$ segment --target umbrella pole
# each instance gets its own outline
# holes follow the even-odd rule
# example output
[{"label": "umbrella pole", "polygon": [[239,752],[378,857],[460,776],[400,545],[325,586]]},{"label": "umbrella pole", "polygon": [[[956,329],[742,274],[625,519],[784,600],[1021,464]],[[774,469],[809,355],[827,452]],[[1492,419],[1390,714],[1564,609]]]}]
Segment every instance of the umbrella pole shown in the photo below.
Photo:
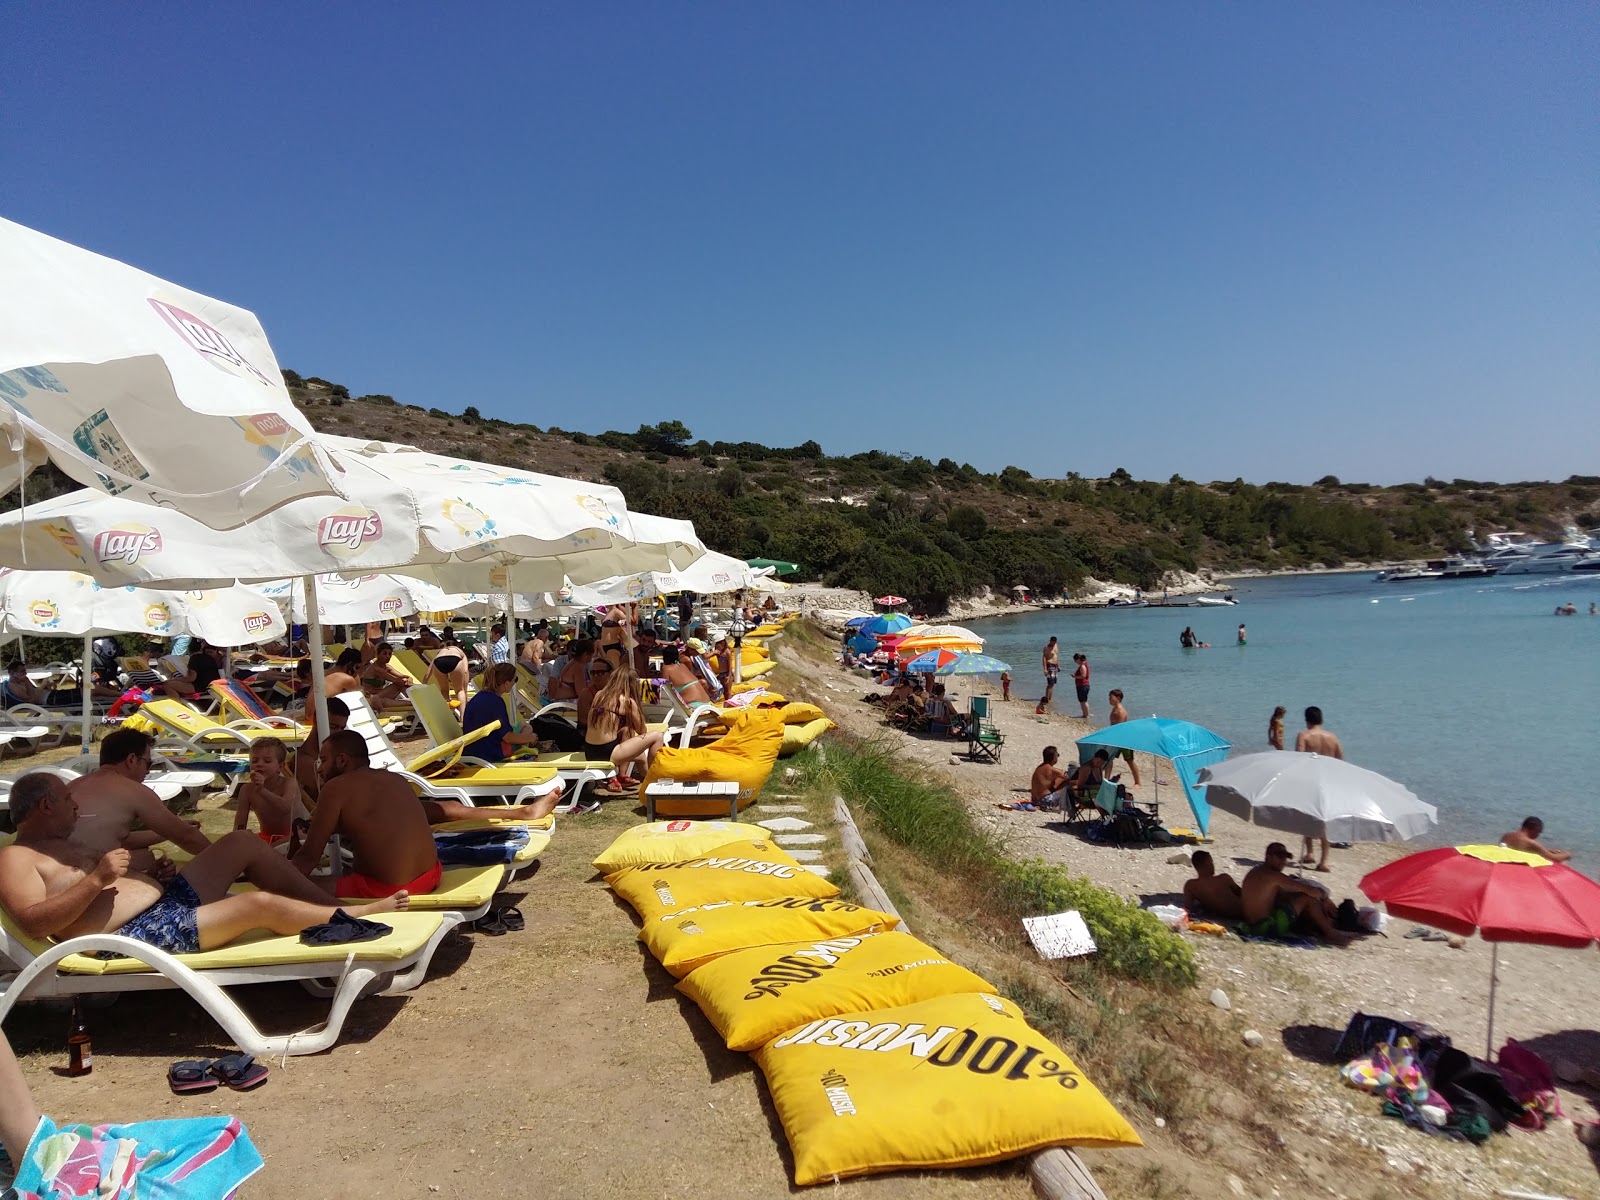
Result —
[{"label": "umbrella pole", "polygon": [[1485,1061],[1493,1062],[1494,1020],[1498,973],[1498,943],[1492,943],[1492,951],[1487,1026],[1487,1041]]},{"label": "umbrella pole", "polygon": [[[517,662],[516,639],[515,597],[512,588],[511,573],[508,565],[505,604],[506,635],[510,652],[510,661],[513,665]],[[516,730],[518,690],[515,680],[507,698],[508,717],[511,731]]]},{"label": "umbrella pole", "polygon": [[83,641],[83,648],[80,683],[81,687],[82,717],[80,749],[86,755],[90,749],[92,733],[90,722],[92,695],[92,634],[85,633]]},{"label": "umbrella pole", "polygon": [[311,665],[313,710],[315,718],[315,729],[319,738],[325,738],[329,731],[327,686],[325,676],[325,655],[319,607],[317,599],[315,577],[307,574],[303,579],[308,645],[308,655]]}]

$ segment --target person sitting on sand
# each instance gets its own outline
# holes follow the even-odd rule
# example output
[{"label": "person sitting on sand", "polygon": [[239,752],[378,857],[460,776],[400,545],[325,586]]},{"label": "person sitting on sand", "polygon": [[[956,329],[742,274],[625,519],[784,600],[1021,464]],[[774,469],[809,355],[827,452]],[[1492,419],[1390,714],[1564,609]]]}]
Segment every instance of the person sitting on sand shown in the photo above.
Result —
[{"label": "person sitting on sand", "polygon": [[1564,863],[1570,860],[1572,856],[1571,852],[1546,847],[1538,840],[1543,833],[1544,825],[1540,818],[1529,816],[1523,821],[1519,829],[1504,834],[1500,840],[1500,845],[1525,852],[1539,855],[1554,863]]},{"label": "person sitting on sand", "polygon": [[1066,793],[1067,773],[1058,767],[1059,752],[1055,745],[1045,746],[1042,752],[1042,762],[1034,769],[1030,782],[1030,801],[1040,809],[1057,810],[1064,809],[1067,799]]},{"label": "person sitting on sand", "polygon": [[1264,862],[1247,873],[1241,886],[1242,913],[1249,934],[1260,937],[1283,939],[1302,934],[1312,934],[1335,946],[1347,946],[1351,938],[1335,928],[1333,920],[1337,910],[1323,891],[1311,883],[1286,876],[1283,869],[1293,861],[1293,855],[1283,843],[1275,842],[1267,845]]},{"label": "person sitting on sand", "polygon": [[260,839],[273,847],[289,841],[296,822],[308,818],[299,785],[293,773],[287,769],[287,749],[278,738],[259,738],[251,745],[249,761],[250,778],[239,789],[234,826],[235,831],[247,829],[251,812],[256,815]]},{"label": "person sitting on sand", "polygon": [[[98,856],[118,847],[134,852],[133,870],[149,871],[156,861],[149,848],[168,840],[194,855],[213,844],[196,822],[179,819],[144,782],[150,771],[154,742],[150,735],[136,729],[119,728],[107,734],[100,746],[100,766],[69,784],[69,792],[79,812],[73,837],[85,850]],[[134,833],[135,823],[144,827]]]},{"label": "person sitting on sand", "polygon": [[1191,862],[1196,872],[1196,878],[1186,881],[1183,888],[1184,904],[1192,915],[1198,912],[1228,919],[1241,919],[1244,915],[1241,886],[1228,874],[1216,875],[1213,856],[1206,850],[1197,850],[1192,855]]},{"label": "person sitting on sand", "polygon": [[353,853],[354,867],[337,880],[326,881],[341,895],[375,899],[396,894],[426,894],[437,888],[443,875],[429,823],[407,781],[398,774],[370,767],[366,743],[359,733],[348,729],[331,734],[322,744],[318,762],[322,785],[305,843],[290,862],[306,877],[320,865],[328,839],[337,833]]},{"label": "person sitting on sand", "polygon": [[[79,808],[61,779],[45,772],[33,772],[15,781],[10,794],[10,811],[17,828],[16,841],[0,850],[0,902],[24,933],[34,938],[67,937],[114,932],[180,955],[216,948],[258,928],[286,937],[331,920],[340,911],[318,887],[252,834],[237,830],[205,848],[178,871],[165,859],[148,872],[131,870],[132,852],[119,847],[98,854],[74,840]],[[407,908],[410,899],[403,890],[376,903],[344,910],[352,917],[366,917]],[[242,876],[258,890],[231,896],[228,888]]]}]

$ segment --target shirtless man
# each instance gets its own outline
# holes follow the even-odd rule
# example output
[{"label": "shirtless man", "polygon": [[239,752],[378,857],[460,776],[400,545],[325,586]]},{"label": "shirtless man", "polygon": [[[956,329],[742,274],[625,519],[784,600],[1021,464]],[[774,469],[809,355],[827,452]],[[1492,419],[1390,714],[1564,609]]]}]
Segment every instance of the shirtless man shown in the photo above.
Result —
[{"label": "shirtless man", "polygon": [[1504,834],[1500,840],[1500,845],[1538,855],[1556,863],[1564,863],[1571,859],[1572,852],[1546,847],[1538,840],[1543,833],[1544,825],[1540,818],[1529,816],[1523,821],[1519,829]]},{"label": "shirtless man", "polygon": [[1265,862],[1247,873],[1241,886],[1242,915],[1254,935],[1284,939],[1299,932],[1312,932],[1334,946],[1347,946],[1351,938],[1334,927],[1333,919],[1337,911],[1323,891],[1306,882],[1286,876],[1282,870],[1293,861],[1293,855],[1284,844],[1275,842],[1266,847]]},{"label": "shirtless man", "polygon": [[1055,684],[1059,676],[1060,668],[1058,638],[1052,635],[1042,652],[1042,664],[1046,685],[1045,692],[1036,709],[1036,713],[1042,714],[1051,704]]},{"label": "shirtless man", "polygon": [[[1309,752],[1343,760],[1342,746],[1338,736],[1322,727],[1323,716],[1319,707],[1311,706],[1306,708],[1304,715],[1306,729],[1297,735],[1295,748],[1296,752]],[[1302,865],[1312,865],[1315,861],[1315,870],[1322,872],[1331,872],[1329,861],[1330,848],[1328,839],[1320,838],[1320,859],[1313,859],[1313,838],[1305,837],[1300,861]]]},{"label": "shirtless man", "polygon": [[1030,782],[1030,800],[1038,808],[1063,810],[1066,802],[1065,787],[1068,775],[1056,765],[1059,757],[1058,748],[1052,745],[1043,748],[1041,764],[1034,769]]},{"label": "shirtless man", "polygon": [[[144,782],[151,768],[153,740],[148,734],[133,729],[119,728],[107,734],[100,746],[100,767],[67,785],[78,812],[73,839],[97,857],[118,848],[133,852],[132,870],[151,871],[156,861],[150,848],[163,841],[170,841],[192,854],[199,854],[212,844],[196,823],[176,817]],[[134,823],[142,824],[144,829],[133,833]]]},{"label": "shirtless man", "polygon": [[327,885],[345,897],[376,898],[399,894],[427,894],[438,887],[442,874],[429,822],[408,782],[398,774],[370,767],[365,739],[348,729],[333,733],[323,742],[319,755],[320,793],[305,844],[290,862],[306,877],[320,864],[328,839],[336,833],[348,844],[354,856],[354,868]]},{"label": "shirtless man", "polygon": [[331,697],[353,691],[362,690],[359,678],[361,670],[361,653],[359,649],[351,647],[342,651],[333,669],[325,673],[326,694]]},{"label": "shirtless man", "polygon": [[438,636],[426,625],[421,625],[414,639],[418,650],[438,650],[443,644]]},{"label": "shirtless man", "polygon": [[[0,850],[0,902],[25,933],[38,939],[116,932],[175,954],[216,948],[259,928],[287,937],[331,920],[338,911],[323,892],[249,832],[233,832],[206,848],[180,870],[163,861],[152,874],[131,870],[131,852],[118,847],[98,854],[74,839],[79,808],[60,778],[41,771],[18,778],[10,794],[10,809],[18,830],[15,843]],[[408,896],[402,891],[376,903],[346,910],[350,916],[365,917],[407,908]],[[260,890],[230,896],[228,888],[243,875]]]},{"label": "shirtless man", "polygon": [[[1108,724],[1114,726],[1128,721],[1130,717],[1123,703],[1124,695],[1121,689],[1114,689],[1109,692],[1110,712]],[[1140,786],[1140,777],[1134,752],[1126,749],[1121,751],[1121,757],[1128,763],[1132,776],[1134,786]]]},{"label": "shirtless man", "polygon": [[1217,875],[1211,853],[1198,849],[1192,856],[1191,861],[1197,876],[1184,884],[1183,893],[1185,905],[1191,913],[1198,912],[1229,919],[1241,919],[1244,915],[1241,886],[1228,874]]}]

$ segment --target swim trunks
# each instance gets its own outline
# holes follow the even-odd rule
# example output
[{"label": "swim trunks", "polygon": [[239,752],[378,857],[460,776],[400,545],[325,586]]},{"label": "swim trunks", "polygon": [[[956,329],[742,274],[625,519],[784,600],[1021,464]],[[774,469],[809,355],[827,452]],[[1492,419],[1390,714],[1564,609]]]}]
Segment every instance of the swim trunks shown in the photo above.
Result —
[{"label": "swim trunks", "polygon": [[1295,914],[1289,909],[1275,907],[1261,921],[1245,923],[1244,930],[1250,936],[1272,938],[1286,938],[1295,935]]},{"label": "swim trunks", "polygon": [[348,898],[382,899],[404,890],[412,894],[427,894],[433,892],[440,884],[442,877],[442,867],[437,861],[430,869],[409,883],[393,884],[377,880],[358,872],[350,872],[341,876],[337,883],[336,892],[341,899]]},{"label": "swim trunks", "polygon": [[150,907],[113,932],[140,941],[171,953],[194,953],[200,950],[196,914],[201,901],[189,881],[180,874],[175,876],[166,884],[161,897]]},{"label": "swim trunks", "polygon": [[1047,682],[1052,684],[1056,682],[1059,676],[1060,670],[1059,666],[1051,666],[1045,668],[1045,675]]},{"label": "swim trunks", "polygon": [[290,836],[290,832],[277,833],[273,833],[262,830],[258,832],[258,838],[269,846],[276,846],[289,840]]}]

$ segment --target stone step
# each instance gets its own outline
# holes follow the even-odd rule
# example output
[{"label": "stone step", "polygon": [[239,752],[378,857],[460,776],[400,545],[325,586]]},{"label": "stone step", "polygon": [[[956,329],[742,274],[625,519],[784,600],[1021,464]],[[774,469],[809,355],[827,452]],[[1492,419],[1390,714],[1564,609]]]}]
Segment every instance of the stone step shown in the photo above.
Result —
[{"label": "stone step", "polygon": [[827,877],[830,873],[830,868],[824,866],[812,864],[806,864],[805,869],[821,877]]},{"label": "stone step", "polygon": [[791,817],[776,817],[756,822],[761,827],[777,833],[796,833],[813,827],[812,823],[802,819]]},{"label": "stone step", "polygon": [[819,845],[828,841],[826,835],[820,834],[779,834],[773,840],[780,846],[798,846]]},{"label": "stone step", "polygon": [[761,812],[781,813],[792,812],[807,812],[806,806],[798,804],[784,804],[780,805],[768,804],[757,804],[756,809]]},{"label": "stone step", "polygon": [[796,861],[803,863],[810,863],[822,861],[823,855],[822,851],[800,848],[787,851]]}]

